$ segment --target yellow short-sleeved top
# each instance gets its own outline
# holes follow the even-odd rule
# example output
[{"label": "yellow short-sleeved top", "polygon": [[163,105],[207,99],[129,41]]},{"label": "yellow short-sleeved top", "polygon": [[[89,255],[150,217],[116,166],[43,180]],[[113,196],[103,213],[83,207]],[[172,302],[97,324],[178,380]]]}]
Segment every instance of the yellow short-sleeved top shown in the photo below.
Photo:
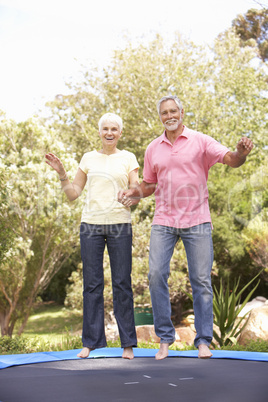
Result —
[{"label": "yellow short-sleeved top", "polygon": [[92,224],[107,224],[130,223],[131,219],[130,208],[127,208],[117,201],[119,190],[128,188],[129,180],[129,173],[140,166],[134,154],[125,150],[109,155],[99,153],[96,150],[83,154],[79,167],[87,176],[87,181],[86,188],[87,190],[85,202],[82,214],[81,222]]}]

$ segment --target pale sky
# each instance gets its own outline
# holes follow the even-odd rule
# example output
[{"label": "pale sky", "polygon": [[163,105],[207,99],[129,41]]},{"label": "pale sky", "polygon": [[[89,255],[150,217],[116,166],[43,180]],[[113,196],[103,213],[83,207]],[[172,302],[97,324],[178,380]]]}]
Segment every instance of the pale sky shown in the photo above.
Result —
[{"label": "pale sky", "polygon": [[[158,32],[167,40],[173,37],[174,32],[179,32],[184,36],[198,44],[212,44],[217,35],[230,27],[233,19],[240,13],[244,14],[250,8],[262,8],[255,0],[137,0],[133,1],[125,0],[0,0],[0,109],[6,113],[8,118],[23,121],[30,117],[58,94],[68,93],[65,84],[71,77],[79,77],[80,65],[92,61],[102,67],[109,59],[114,49],[123,48],[125,43],[125,35],[134,42],[139,38],[152,38],[153,32]],[[259,0],[260,4],[268,7],[268,0]]]}]

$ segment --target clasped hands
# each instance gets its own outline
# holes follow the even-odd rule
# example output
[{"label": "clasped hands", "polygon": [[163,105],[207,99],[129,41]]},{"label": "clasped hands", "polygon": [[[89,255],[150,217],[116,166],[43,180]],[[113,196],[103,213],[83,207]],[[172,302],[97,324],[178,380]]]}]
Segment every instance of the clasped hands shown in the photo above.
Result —
[{"label": "clasped hands", "polygon": [[139,201],[139,199],[133,197],[133,191],[130,189],[126,190],[120,190],[118,193],[118,201],[126,207],[131,207],[129,206],[136,205]]}]

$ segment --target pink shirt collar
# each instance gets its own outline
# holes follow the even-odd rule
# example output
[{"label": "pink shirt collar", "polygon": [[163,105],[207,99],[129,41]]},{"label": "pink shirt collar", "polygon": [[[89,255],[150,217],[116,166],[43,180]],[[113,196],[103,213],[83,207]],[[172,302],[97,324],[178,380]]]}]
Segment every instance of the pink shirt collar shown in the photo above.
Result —
[{"label": "pink shirt collar", "polygon": [[[165,142],[172,145],[170,141],[168,139],[166,135],[166,129],[160,137],[160,143]],[[189,133],[187,132],[188,130],[186,126],[182,126],[184,127],[183,131],[177,138],[175,142],[177,142],[178,138],[180,137],[184,137],[189,138]]]}]

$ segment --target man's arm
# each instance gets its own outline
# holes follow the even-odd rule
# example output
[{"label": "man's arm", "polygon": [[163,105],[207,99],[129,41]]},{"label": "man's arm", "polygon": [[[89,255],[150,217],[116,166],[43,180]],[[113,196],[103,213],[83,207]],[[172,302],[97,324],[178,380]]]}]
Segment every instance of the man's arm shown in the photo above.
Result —
[{"label": "man's arm", "polygon": [[226,153],[223,159],[223,163],[226,164],[231,167],[236,168],[241,166],[245,161],[247,156],[251,151],[253,147],[253,143],[250,139],[246,137],[242,137],[240,141],[238,142],[237,146],[237,150],[234,152],[230,152],[230,151]]},{"label": "man's arm", "polygon": [[[118,201],[122,203],[123,205],[128,206],[137,204],[137,200],[147,197],[153,194],[156,188],[157,184],[155,183],[148,183],[142,180],[141,184],[137,184],[136,186],[131,188],[127,190],[120,191],[118,194]],[[131,205],[130,203],[131,200]]]}]

